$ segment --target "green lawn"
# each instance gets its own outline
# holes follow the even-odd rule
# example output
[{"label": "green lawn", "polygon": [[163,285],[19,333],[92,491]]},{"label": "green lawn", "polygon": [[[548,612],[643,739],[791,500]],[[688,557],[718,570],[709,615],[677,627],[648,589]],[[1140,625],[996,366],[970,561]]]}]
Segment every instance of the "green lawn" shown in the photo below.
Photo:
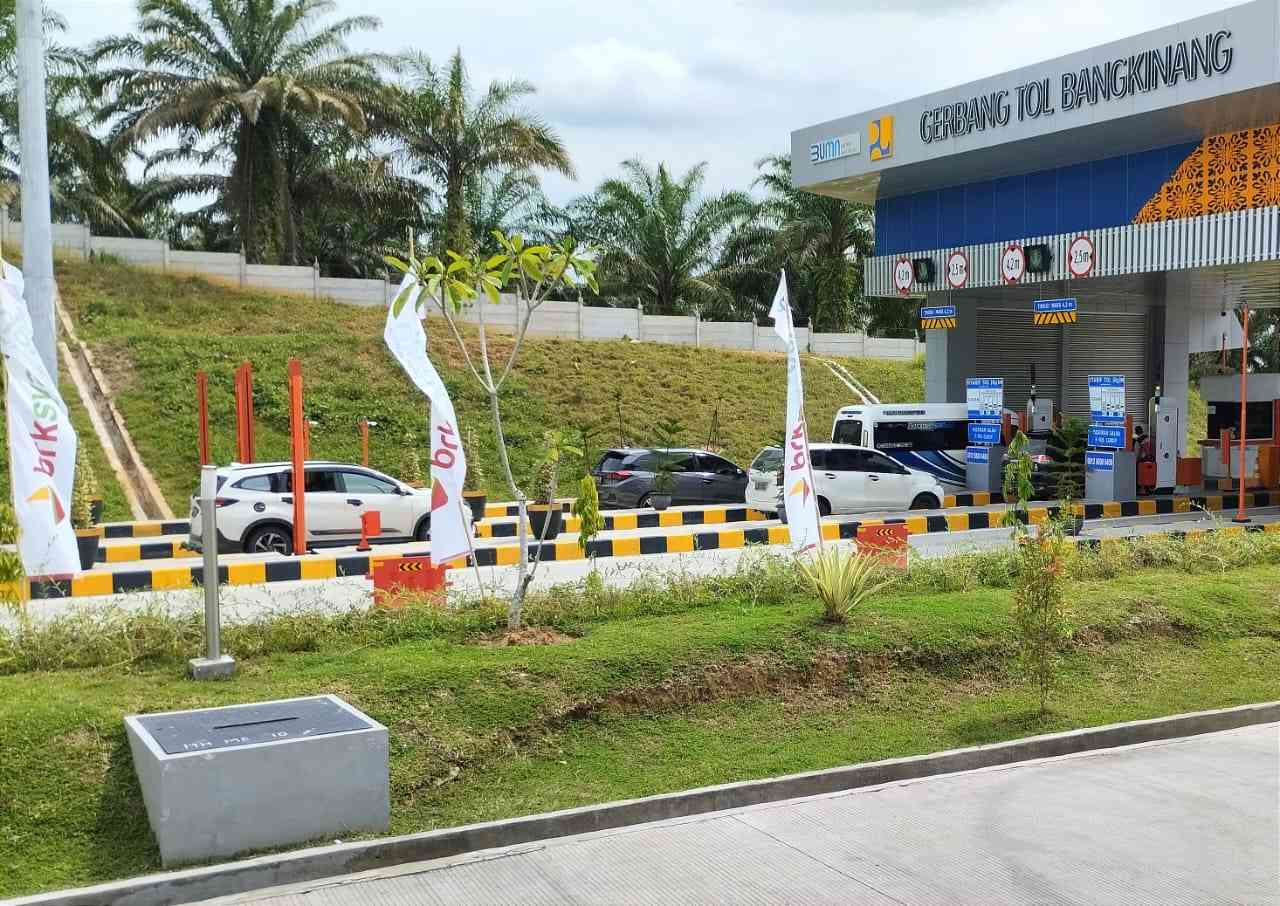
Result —
[{"label": "green lawn", "polygon": [[136,874],[159,867],[120,723],[125,714],[330,692],[343,696],[391,728],[392,831],[406,832],[691,787],[1005,739],[1044,731],[1280,698],[1280,567],[1268,565],[1224,572],[1130,571],[1118,579],[1075,583],[1069,594],[1074,641],[1065,655],[1063,683],[1046,718],[1035,715],[1032,695],[1015,674],[1007,589],[979,587],[950,594],[895,592],[862,611],[845,628],[819,624],[816,604],[793,584],[767,578],[704,585],[696,590],[639,593],[594,610],[566,593],[530,603],[530,621],[570,632],[574,640],[547,647],[492,647],[475,643],[488,618],[454,633],[409,622],[378,640],[352,633],[297,639],[303,651],[254,656],[251,643],[271,630],[228,628],[228,646],[243,658],[234,681],[200,686],[183,679],[179,656],[160,657],[131,670],[119,667],[0,676],[0,897]]},{"label": "green lawn", "polygon": [[[57,266],[60,288],[81,339],[89,344],[113,385],[115,400],[142,455],[172,506],[182,506],[194,486],[197,459],[194,372],[202,367],[210,374],[211,444],[217,462],[234,457],[233,370],[245,358],[254,362],[259,459],[286,458],[289,445],[285,364],[291,355],[301,359],[315,456],[351,460],[360,455],[356,423],[363,416],[379,423],[372,440],[371,465],[402,475],[410,446],[425,444],[427,406],[382,346],[383,311],[225,288],[194,278],[169,277],[116,264],[61,262]],[[782,434],[786,367],[780,355],[625,342],[590,342],[535,338],[528,340],[504,397],[504,417],[517,476],[523,480],[539,456],[545,429],[597,424],[594,446],[654,442],[654,422],[675,415],[687,428],[685,443],[705,444],[716,413],[723,447],[744,467],[761,447]],[[449,388],[463,426],[474,430],[488,489],[503,499],[487,405],[441,322],[430,325],[431,354]],[[923,394],[923,364],[844,360],[853,373],[886,401],[917,401]],[[815,438],[828,433],[837,407],[854,401],[849,391],[820,363],[805,363],[807,411]]]}]

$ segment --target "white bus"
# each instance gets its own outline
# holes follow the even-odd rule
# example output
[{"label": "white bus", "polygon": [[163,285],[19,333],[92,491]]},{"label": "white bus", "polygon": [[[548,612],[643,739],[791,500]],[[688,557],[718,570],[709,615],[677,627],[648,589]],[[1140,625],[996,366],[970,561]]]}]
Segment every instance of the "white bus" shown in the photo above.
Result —
[{"label": "white bus", "polygon": [[837,413],[832,430],[832,442],[875,448],[910,469],[932,475],[946,490],[963,492],[966,488],[965,448],[968,442],[968,416],[966,404],[898,404],[844,407]]}]

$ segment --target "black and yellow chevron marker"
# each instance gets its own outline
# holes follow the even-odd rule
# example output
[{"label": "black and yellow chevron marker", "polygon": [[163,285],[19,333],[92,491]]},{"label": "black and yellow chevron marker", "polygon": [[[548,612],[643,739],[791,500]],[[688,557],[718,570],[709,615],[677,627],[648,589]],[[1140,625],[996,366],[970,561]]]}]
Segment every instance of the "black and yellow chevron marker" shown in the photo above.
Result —
[{"label": "black and yellow chevron marker", "polygon": [[953,329],[957,327],[957,317],[943,317],[941,318],[920,318],[921,329]]},{"label": "black and yellow chevron marker", "polygon": [[1033,312],[1033,326],[1047,326],[1077,323],[1077,317],[1078,313],[1075,309],[1068,311],[1046,312]]},{"label": "black and yellow chevron marker", "polygon": [[[623,557],[736,548],[753,545],[780,545],[790,543],[789,527],[779,524],[739,529],[715,527],[727,523],[762,520],[764,515],[744,507],[712,507],[702,511],[614,514],[630,528],[645,528],[630,521],[659,516],[659,526],[702,525],[705,530],[592,540],[584,553],[576,539],[543,542],[539,555],[543,561],[581,560],[587,557]],[[158,591],[199,587],[203,582],[203,566],[193,565],[119,571],[93,571],[71,575],[31,577],[30,596],[34,599],[98,596],[140,591]],[[319,555],[268,561],[232,563],[218,567],[218,582],[233,585],[368,576],[379,563],[429,556],[428,549],[392,553],[327,556]],[[910,535],[950,532],[955,533],[1002,527],[1005,508],[988,510],[842,522],[829,519],[821,523],[824,540],[855,539],[860,526],[904,524]],[[1204,497],[1169,497],[1134,501],[1076,504],[1072,511],[1090,520],[1236,508],[1235,495],[1213,495]],[[514,566],[519,560],[518,544],[504,544],[476,549],[475,558],[478,566]],[[1028,509],[1027,521],[1039,525],[1060,514],[1059,507],[1039,506]],[[1257,492],[1245,496],[1246,507],[1266,507],[1280,501],[1279,493]],[[1279,522],[1248,527],[1250,531],[1280,532]],[[470,560],[451,563],[452,568],[469,568]],[[985,495],[960,495],[957,500],[972,501]],[[403,569],[423,568],[421,563],[404,563]]]}]

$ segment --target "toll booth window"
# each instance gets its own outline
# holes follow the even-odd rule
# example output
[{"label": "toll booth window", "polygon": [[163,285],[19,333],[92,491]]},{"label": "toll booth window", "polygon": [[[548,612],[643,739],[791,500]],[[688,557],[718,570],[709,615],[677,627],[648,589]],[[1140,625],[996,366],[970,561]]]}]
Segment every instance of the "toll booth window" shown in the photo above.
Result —
[{"label": "toll booth window", "polygon": [[[1216,440],[1224,429],[1233,431],[1233,437],[1238,438],[1240,419],[1240,403],[1219,403],[1209,405],[1207,439]],[[1271,401],[1246,403],[1247,440],[1265,440],[1273,437],[1273,405]]]},{"label": "toll booth window", "polygon": [[862,445],[862,420],[841,420],[836,423],[832,440],[836,443],[856,445]]},{"label": "toll booth window", "polygon": [[963,421],[913,421],[909,422],[879,422],[875,429],[875,448],[881,450],[963,450],[967,445],[967,423]]}]

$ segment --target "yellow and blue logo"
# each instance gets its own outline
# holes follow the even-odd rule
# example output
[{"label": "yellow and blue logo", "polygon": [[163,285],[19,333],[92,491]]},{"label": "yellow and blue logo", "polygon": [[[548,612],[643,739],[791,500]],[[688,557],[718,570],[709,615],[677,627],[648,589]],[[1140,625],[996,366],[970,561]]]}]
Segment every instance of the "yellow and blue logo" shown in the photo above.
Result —
[{"label": "yellow and blue logo", "polygon": [[868,123],[868,143],[870,160],[874,162],[892,157],[894,144],[893,127],[893,115],[885,115]]}]

